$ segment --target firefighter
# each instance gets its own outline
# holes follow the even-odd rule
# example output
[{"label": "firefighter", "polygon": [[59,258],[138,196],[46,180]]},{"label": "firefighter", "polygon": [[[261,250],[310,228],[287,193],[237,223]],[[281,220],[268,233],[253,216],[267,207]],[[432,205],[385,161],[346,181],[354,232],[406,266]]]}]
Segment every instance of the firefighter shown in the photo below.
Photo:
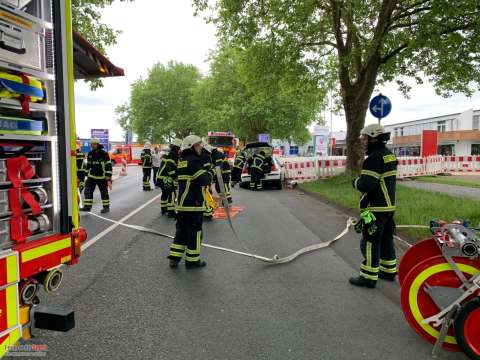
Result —
[{"label": "firefighter", "polygon": [[250,190],[254,191],[255,190],[259,191],[263,190],[262,180],[264,176],[263,168],[265,159],[265,153],[263,150],[253,156],[252,163],[250,169],[251,180],[250,183]]},{"label": "firefighter", "polygon": [[81,151],[78,147],[76,150],[76,165],[77,185],[81,193],[84,190],[85,186],[85,180],[87,173],[85,161],[85,154],[81,152]]},{"label": "firefighter", "polygon": [[353,187],[363,194],[360,201],[361,217],[359,230],[362,234],[361,249],[364,260],[360,268],[360,276],[349,279],[352,285],[370,288],[375,288],[378,278],[389,281],[395,281],[396,269],[397,264],[393,238],[395,227],[394,217],[395,207],[396,179],[397,160],[395,155],[385,147],[390,137],[390,133],[386,132],[380,124],[372,124],[361,130],[361,142],[366,150],[367,157],[364,162],[360,176],[353,181]]},{"label": "firefighter", "polygon": [[236,184],[241,182],[241,176],[246,160],[246,156],[244,152],[238,152],[236,155],[234,162],[233,168],[231,174],[231,178],[232,184],[231,182],[232,189]]},{"label": "firefighter", "polygon": [[212,158],[212,152],[214,148],[203,139],[202,158],[203,164],[203,168],[209,173],[211,181],[206,185],[204,189],[206,198],[205,204],[204,219],[207,220],[213,220],[214,207],[212,205],[212,187],[211,189],[212,182],[215,177],[215,171]]},{"label": "firefighter", "polygon": [[151,185],[151,178],[153,161],[152,160],[151,146],[150,142],[146,142],[144,146],[144,148],[141,153],[141,162],[143,173],[143,191],[148,191],[152,190]]},{"label": "firefighter", "polygon": [[170,252],[169,256],[171,268],[176,268],[186,251],[185,262],[187,269],[191,269],[203,267],[207,264],[200,257],[200,251],[202,239],[202,233],[203,213],[205,210],[205,202],[203,188],[208,185],[211,180],[209,173],[204,167],[202,156],[202,139],[195,135],[189,135],[183,140],[181,148],[181,156],[178,163],[178,175],[179,191],[176,209],[177,210],[176,234],[173,242],[170,246]]},{"label": "firefighter", "polygon": [[[227,199],[229,203],[232,203],[232,199],[230,183],[231,168],[226,155],[224,154],[223,150],[216,148],[212,148],[211,157],[212,157],[212,161],[215,167],[220,167],[222,175],[222,179],[224,186],[224,192]],[[215,171],[214,182],[215,180],[215,188],[217,193],[221,194],[220,185]]]},{"label": "firefighter", "polygon": [[110,202],[108,190],[109,186],[111,189],[112,167],[110,158],[107,152],[103,150],[103,146],[99,141],[99,140],[95,138],[91,140],[91,146],[92,150],[88,153],[86,167],[87,176],[84,193],[85,197],[84,202],[84,207],[79,210],[90,212],[93,205],[93,195],[96,187],[98,186],[100,190],[103,208],[100,213],[108,213],[110,210]]},{"label": "firefighter", "polygon": [[157,177],[159,185],[162,190],[161,201],[161,214],[166,215],[170,218],[175,218],[175,184],[177,180],[177,166],[179,155],[180,147],[183,142],[179,139],[175,139],[171,141],[169,153],[163,156],[158,173]]}]

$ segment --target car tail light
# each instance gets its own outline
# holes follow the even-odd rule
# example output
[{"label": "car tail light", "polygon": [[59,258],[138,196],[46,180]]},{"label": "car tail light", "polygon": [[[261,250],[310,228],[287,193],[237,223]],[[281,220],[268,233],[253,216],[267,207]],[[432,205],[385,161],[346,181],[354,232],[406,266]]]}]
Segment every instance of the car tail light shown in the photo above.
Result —
[{"label": "car tail light", "polygon": [[271,168],[272,173],[274,171],[278,171],[278,168],[274,163]]},{"label": "car tail light", "polygon": [[247,165],[244,165],[242,173],[244,174],[248,174],[248,170]]}]

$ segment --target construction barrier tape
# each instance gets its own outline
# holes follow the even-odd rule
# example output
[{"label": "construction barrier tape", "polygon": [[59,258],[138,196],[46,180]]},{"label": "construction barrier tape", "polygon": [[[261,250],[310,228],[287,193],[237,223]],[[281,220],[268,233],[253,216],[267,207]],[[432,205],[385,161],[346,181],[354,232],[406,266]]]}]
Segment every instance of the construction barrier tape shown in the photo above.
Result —
[{"label": "construction barrier tape", "polygon": [[[302,248],[290,255],[285,257],[279,257],[277,254],[270,258],[258,255],[217,246],[205,243],[201,243],[204,247],[235,254],[253,258],[265,262],[273,264],[284,264],[292,261],[304,254],[308,253],[328,247],[346,235],[349,231],[351,227],[355,225],[357,219],[349,218],[344,229],[332,240],[315,244]],[[91,212],[89,214],[106,221],[129,228],[144,232],[149,233],[170,239],[174,239],[174,236],[163,233],[156,230],[141,226],[128,224],[110,219]]]}]

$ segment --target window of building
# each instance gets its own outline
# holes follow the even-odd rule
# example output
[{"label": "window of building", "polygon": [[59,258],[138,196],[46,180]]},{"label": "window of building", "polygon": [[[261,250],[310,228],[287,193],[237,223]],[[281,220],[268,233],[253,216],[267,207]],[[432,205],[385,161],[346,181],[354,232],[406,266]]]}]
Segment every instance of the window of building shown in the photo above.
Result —
[{"label": "window of building", "polygon": [[437,123],[437,131],[440,132],[445,132],[446,130],[446,121],[440,121],[438,122]]},{"label": "window of building", "polygon": [[395,128],[394,131],[394,137],[398,137],[398,128]]},{"label": "window of building", "polygon": [[402,128],[400,128],[400,136],[403,137],[404,135],[404,129]]},{"label": "window of building", "polygon": [[472,121],[472,130],[479,130],[480,120],[480,115],[474,115]]},{"label": "window of building", "polygon": [[455,154],[455,145],[453,144],[449,144],[445,145],[439,145],[438,148],[438,153],[439,155],[450,156],[454,156]]},{"label": "window of building", "polygon": [[480,144],[472,144],[471,147],[471,155],[480,155]]}]

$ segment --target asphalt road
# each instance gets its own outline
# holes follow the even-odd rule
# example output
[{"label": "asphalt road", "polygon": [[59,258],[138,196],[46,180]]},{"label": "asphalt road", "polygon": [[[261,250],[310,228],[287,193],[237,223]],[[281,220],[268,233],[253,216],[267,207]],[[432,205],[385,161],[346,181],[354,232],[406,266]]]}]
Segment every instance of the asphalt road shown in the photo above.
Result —
[{"label": "asphalt road", "polygon": [[480,199],[480,189],[478,188],[468,187],[455,185],[430,183],[417,181],[402,181],[401,184],[405,186],[419,189],[429,191],[439,192],[446,193],[451,195],[464,197],[474,199]]},{"label": "asphalt road", "polygon": [[[182,266],[177,270],[170,269],[167,262],[168,240],[129,229],[117,227],[86,250],[79,264],[67,269],[63,288],[57,293],[42,297],[43,304],[71,306],[75,310],[76,328],[66,334],[36,330],[34,344],[48,344],[48,359],[233,359],[237,360],[264,359],[430,359],[431,346],[418,337],[405,322],[399,306],[399,291],[396,285],[381,282],[376,290],[354,288],[347,283],[347,278],[357,273],[360,259],[357,236],[351,233],[330,248],[304,256],[287,265],[270,265],[248,258],[204,248],[201,255],[209,265],[204,269],[188,271]],[[235,203],[245,205],[247,209],[233,220],[241,241],[235,240],[225,220],[205,224],[204,242],[267,256],[287,255],[304,246],[331,239],[344,228],[346,217],[336,210],[295,190],[252,192],[237,189],[233,194]],[[158,191],[142,192],[139,169],[130,168],[128,176],[114,183],[111,219],[120,219],[160,193]],[[159,216],[159,201],[155,201],[125,222],[150,227],[173,234],[174,222]],[[111,225],[88,215],[82,215],[82,223],[88,230],[90,239]],[[440,359],[466,359],[462,354],[442,353]]]}]

